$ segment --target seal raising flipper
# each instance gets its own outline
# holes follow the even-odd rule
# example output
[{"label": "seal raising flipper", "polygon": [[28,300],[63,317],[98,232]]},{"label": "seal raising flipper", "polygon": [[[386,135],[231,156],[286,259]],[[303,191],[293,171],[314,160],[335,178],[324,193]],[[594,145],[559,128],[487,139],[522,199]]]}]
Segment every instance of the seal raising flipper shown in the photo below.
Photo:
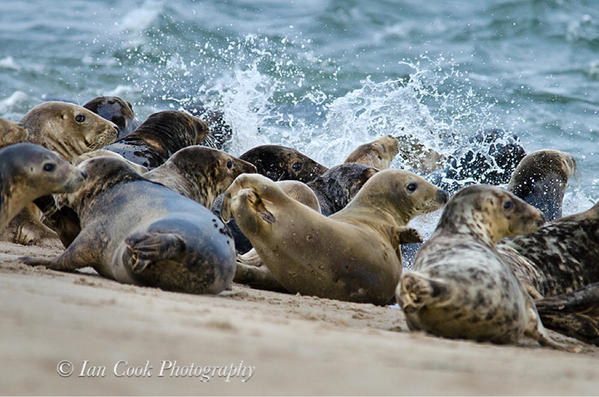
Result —
[{"label": "seal raising flipper", "polygon": [[127,252],[131,259],[130,264],[132,271],[138,274],[142,272],[153,262],[164,260],[175,260],[184,253],[185,248],[185,244],[181,237],[171,233],[160,233],[140,232],[126,238],[125,243],[127,248]]}]

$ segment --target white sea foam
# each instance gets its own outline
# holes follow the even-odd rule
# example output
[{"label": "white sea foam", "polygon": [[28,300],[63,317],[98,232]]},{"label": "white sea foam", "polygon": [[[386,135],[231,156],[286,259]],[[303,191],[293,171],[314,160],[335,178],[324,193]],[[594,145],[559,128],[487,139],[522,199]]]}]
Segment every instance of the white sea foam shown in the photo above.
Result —
[{"label": "white sea foam", "polygon": [[11,95],[4,99],[0,100],[0,114],[4,114],[12,111],[13,107],[21,102],[26,101],[29,97],[24,92],[20,91],[16,91]]},{"label": "white sea foam", "polygon": [[0,68],[10,69],[15,70],[20,70],[21,68],[15,61],[13,57],[11,56],[7,56],[7,57],[0,59]]},{"label": "white sea foam", "polygon": [[121,29],[133,33],[141,32],[151,25],[151,24],[163,10],[163,2],[154,0],[146,0],[140,7],[132,9],[122,19],[119,25]]}]

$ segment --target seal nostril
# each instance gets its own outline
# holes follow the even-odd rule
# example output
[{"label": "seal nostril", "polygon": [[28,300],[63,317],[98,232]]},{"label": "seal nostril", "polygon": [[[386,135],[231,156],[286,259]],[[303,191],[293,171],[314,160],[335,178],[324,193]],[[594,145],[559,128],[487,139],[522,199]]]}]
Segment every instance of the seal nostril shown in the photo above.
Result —
[{"label": "seal nostril", "polygon": [[440,202],[445,203],[447,203],[449,196],[447,192],[443,190],[438,190],[437,193],[438,198]]},{"label": "seal nostril", "polygon": [[81,174],[84,179],[87,179],[88,175],[89,174],[85,171],[82,171]]},{"label": "seal nostril", "polygon": [[538,220],[540,221],[537,221],[537,226],[540,227],[544,225],[542,224],[546,223],[542,220]]}]

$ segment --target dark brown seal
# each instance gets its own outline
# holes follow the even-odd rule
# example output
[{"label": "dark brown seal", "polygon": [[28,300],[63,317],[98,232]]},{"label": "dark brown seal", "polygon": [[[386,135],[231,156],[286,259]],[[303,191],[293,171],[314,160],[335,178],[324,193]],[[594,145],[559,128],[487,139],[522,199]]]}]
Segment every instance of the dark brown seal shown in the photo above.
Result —
[{"label": "dark brown seal", "polygon": [[384,170],[373,176],[347,206],[336,214],[326,217],[285,194],[272,180],[256,174],[246,174],[239,176],[226,192],[222,210],[223,219],[228,220],[233,215],[244,234],[251,240],[252,244],[276,280],[288,291],[334,299],[381,304],[387,303],[392,297],[402,270],[399,243],[421,241],[421,237],[415,229],[406,226],[412,217],[435,210],[447,201],[447,194],[416,175],[402,170]]},{"label": "dark brown seal", "polygon": [[562,203],[565,191],[569,178],[573,176],[576,170],[576,162],[570,154],[553,150],[541,150],[526,155],[519,163],[511,177],[507,189],[523,200],[541,210],[547,221],[552,221],[562,216]]},{"label": "dark brown seal", "polygon": [[22,261],[30,265],[42,265],[55,270],[70,271],[84,267],[91,266],[102,275],[120,282],[158,287],[163,289],[195,293],[217,293],[230,286],[235,270],[235,252],[232,240],[221,222],[203,206],[161,185],[145,179],[125,162],[115,157],[96,157],[83,162],[78,167],[89,174],[86,183],[74,193],[62,196],[62,200],[79,216],[82,228],[81,232],[63,254],[51,260],[22,257]]},{"label": "dark brown seal", "polygon": [[200,119],[184,112],[178,111],[161,111],[151,115],[133,132],[114,143],[103,148],[104,149],[113,151],[121,155],[126,159],[149,169],[155,168],[161,165],[175,152],[185,147],[198,144],[208,135],[209,131],[207,124]]},{"label": "dark brown seal", "polygon": [[56,152],[68,161],[72,161],[81,154],[97,149],[114,142],[118,134],[115,124],[80,106],[63,102],[46,102],[37,106],[24,115],[20,123],[29,133],[28,141],[38,144]]},{"label": "dark brown seal", "polygon": [[259,174],[266,176],[274,181],[285,180],[297,180],[306,183],[327,171],[327,167],[322,165],[296,150],[288,147],[276,145],[262,145],[249,150],[238,157],[255,165]]},{"label": "dark brown seal", "polygon": [[103,118],[112,122],[117,126],[118,132],[118,138],[122,138],[130,133],[137,128],[138,123],[135,119],[135,115],[131,103],[119,97],[113,96],[101,96],[93,99],[84,104],[83,107],[97,114]]},{"label": "dark brown seal", "polygon": [[533,302],[495,248],[496,243],[503,237],[536,231],[544,222],[541,212],[505,190],[487,185],[476,185],[462,189],[448,202],[437,227],[430,239],[422,247],[416,256],[412,269],[403,275],[397,290],[397,298],[406,315],[410,329],[426,331],[436,335],[451,338],[461,338],[498,343],[516,343],[523,336],[528,336],[544,344],[559,348],[568,348],[551,339],[544,329]]}]

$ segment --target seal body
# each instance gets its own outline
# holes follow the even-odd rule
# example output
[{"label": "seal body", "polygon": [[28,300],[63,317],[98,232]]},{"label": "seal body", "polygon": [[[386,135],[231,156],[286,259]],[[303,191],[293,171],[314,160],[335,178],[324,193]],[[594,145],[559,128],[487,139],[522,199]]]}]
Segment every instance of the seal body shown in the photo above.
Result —
[{"label": "seal body", "polygon": [[91,265],[102,275],[120,282],[157,287],[169,290],[196,293],[217,293],[230,286],[235,270],[235,253],[232,240],[221,222],[203,206],[174,192],[163,186],[144,179],[122,160],[111,157],[97,157],[85,161],[78,166],[90,175],[86,184],[75,193],[63,196],[62,200],[77,213],[81,221],[82,231],[62,255],[52,260],[23,258],[23,262],[33,265],[43,265],[56,270],[72,270]]},{"label": "seal body", "polygon": [[38,144],[56,152],[68,161],[72,161],[83,153],[98,149],[115,141],[118,135],[115,124],[80,106],[64,102],[45,102],[35,107],[22,117],[20,123],[29,133],[29,141]]},{"label": "seal body", "polygon": [[256,167],[249,163],[216,149],[195,145],[181,149],[174,154],[162,165],[144,174],[144,178],[160,183],[210,209],[217,196],[225,191],[238,175],[245,173],[256,173]]},{"label": "seal body", "polygon": [[29,135],[28,131],[24,127],[17,123],[7,120],[0,118],[0,148],[13,144],[28,141]]},{"label": "seal body", "polygon": [[43,196],[56,193],[72,192],[83,183],[86,174],[74,167],[54,153],[38,145],[27,143],[18,143],[7,147],[0,150],[0,229],[5,229],[9,223],[26,205],[30,204],[36,199]]},{"label": "seal body", "polygon": [[122,138],[130,133],[137,128],[138,123],[135,119],[135,115],[131,103],[119,97],[113,96],[101,96],[93,99],[84,104],[83,107],[97,114],[101,117],[112,122],[117,126],[118,132],[118,138]]},{"label": "seal body", "polygon": [[288,147],[276,145],[262,145],[249,150],[238,158],[249,162],[256,166],[258,173],[268,177],[273,181],[286,180],[297,180],[305,183],[309,182],[326,171],[327,168],[294,149]]},{"label": "seal body", "polygon": [[272,181],[262,176],[246,174],[239,176],[226,192],[221,215],[226,221],[233,215],[244,234],[249,238],[257,252],[276,280],[288,291],[334,299],[385,304],[393,297],[393,292],[401,273],[400,242],[422,241],[418,232],[405,226],[413,216],[435,210],[447,201],[447,194],[412,173],[399,170],[386,170],[378,173],[369,180],[346,208],[330,217],[326,217],[288,196]]},{"label": "seal body", "polygon": [[344,162],[347,163],[356,163],[361,164],[379,169],[384,169],[389,168],[392,161],[399,151],[399,141],[397,138],[390,136],[384,136],[374,141],[358,146],[347,158]]},{"label": "seal body", "polygon": [[496,250],[495,244],[503,237],[536,231],[543,222],[541,212],[507,191],[486,185],[477,185],[463,189],[450,200],[434,233],[418,252],[411,271],[404,273],[397,291],[397,298],[406,315],[410,329],[426,331],[436,335],[451,338],[461,338],[498,343],[516,343],[524,334],[554,347],[560,346],[547,336],[531,299]]},{"label": "seal body", "polygon": [[547,221],[552,221],[562,216],[562,203],[565,191],[569,178],[573,176],[576,170],[576,162],[570,154],[553,150],[541,150],[526,155],[520,162],[512,175],[508,184],[507,189],[523,200],[541,210]]},{"label": "seal body", "polygon": [[150,115],[136,130],[112,144],[103,148],[117,153],[132,162],[141,165],[149,169],[155,168],[161,165],[175,152],[185,147],[198,144],[208,135],[209,131],[207,124],[200,119],[184,112],[176,111],[162,111]]}]

